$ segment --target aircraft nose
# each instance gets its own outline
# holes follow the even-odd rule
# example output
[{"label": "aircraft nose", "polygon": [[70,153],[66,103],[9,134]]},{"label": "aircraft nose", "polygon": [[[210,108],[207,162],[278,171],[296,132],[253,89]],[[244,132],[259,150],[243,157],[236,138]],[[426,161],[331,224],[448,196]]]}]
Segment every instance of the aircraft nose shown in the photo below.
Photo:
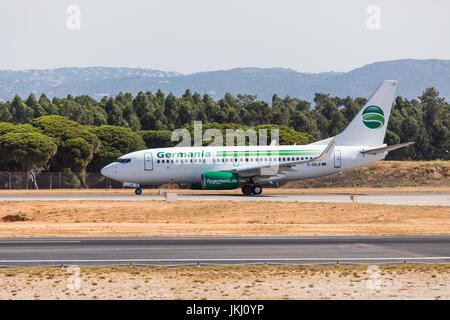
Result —
[{"label": "aircraft nose", "polygon": [[109,178],[113,178],[115,166],[113,163],[110,164],[101,169],[101,174]]}]

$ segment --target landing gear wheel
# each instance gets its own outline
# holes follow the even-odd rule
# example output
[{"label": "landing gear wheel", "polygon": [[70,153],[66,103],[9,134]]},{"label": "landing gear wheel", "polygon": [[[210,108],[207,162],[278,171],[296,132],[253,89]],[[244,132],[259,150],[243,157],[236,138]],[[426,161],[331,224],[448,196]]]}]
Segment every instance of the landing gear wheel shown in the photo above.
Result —
[{"label": "landing gear wheel", "polygon": [[244,185],[242,188],[242,193],[245,195],[253,195],[252,188],[252,186],[250,185]]},{"label": "landing gear wheel", "polygon": [[262,187],[259,185],[254,185],[252,188],[252,193],[255,193],[253,194],[258,195],[262,193]]},{"label": "landing gear wheel", "polygon": [[136,196],[137,195],[141,195],[142,193],[142,189],[140,188],[136,188],[135,191]]}]

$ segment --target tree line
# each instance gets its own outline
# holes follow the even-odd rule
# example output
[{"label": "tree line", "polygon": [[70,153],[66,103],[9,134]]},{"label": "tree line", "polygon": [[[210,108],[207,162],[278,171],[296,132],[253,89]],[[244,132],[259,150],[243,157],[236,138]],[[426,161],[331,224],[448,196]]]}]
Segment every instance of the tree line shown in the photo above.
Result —
[{"label": "tree line", "polygon": [[[42,171],[53,172],[72,172],[80,175],[80,180],[85,172],[97,172],[105,165],[125,153],[145,148],[173,146],[171,131],[178,128],[186,128],[192,132],[193,121],[203,121],[203,129],[217,128],[223,132],[228,128],[280,129],[280,144],[305,144],[335,135],[342,131],[366,102],[367,98],[335,97],[321,93],[316,94],[313,103],[287,96],[282,98],[275,94],[271,103],[259,100],[253,95],[232,95],[228,93],[223,98],[216,101],[206,94],[193,93],[188,89],[180,98],[171,93],[166,96],[160,89],[156,92],[140,92],[134,97],[129,93],[120,93],[113,97],[104,97],[98,101],[87,95],[48,98],[44,93],[38,99],[31,93],[25,101],[17,95],[10,101],[0,102],[0,171],[17,171],[28,172],[31,176]],[[389,144],[411,141],[417,141],[414,146],[389,153],[389,159],[412,160],[448,159],[450,107],[434,88],[427,88],[419,98],[410,100],[397,96],[389,123],[385,142]]]}]

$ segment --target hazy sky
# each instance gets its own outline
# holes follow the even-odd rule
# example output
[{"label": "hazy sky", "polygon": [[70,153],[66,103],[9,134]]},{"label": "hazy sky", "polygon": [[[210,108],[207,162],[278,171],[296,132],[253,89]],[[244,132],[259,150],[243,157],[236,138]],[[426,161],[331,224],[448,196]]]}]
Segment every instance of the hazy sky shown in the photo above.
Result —
[{"label": "hazy sky", "polygon": [[[0,69],[18,69],[87,66],[141,67],[186,73],[241,67],[287,67],[301,72],[347,71],[371,62],[405,58],[427,59],[431,58],[450,59],[450,0],[412,0],[314,0],[309,1],[291,0],[91,0],[16,0],[0,2]],[[67,22],[69,16],[67,9],[71,4],[80,7],[80,29],[68,29]],[[367,8],[375,4],[380,10],[380,19],[376,21],[376,15],[367,13]],[[369,18],[373,28],[379,20],[381,29],[369,29],[366,24]],[[71,27],[77,26],[71,18]]]}]

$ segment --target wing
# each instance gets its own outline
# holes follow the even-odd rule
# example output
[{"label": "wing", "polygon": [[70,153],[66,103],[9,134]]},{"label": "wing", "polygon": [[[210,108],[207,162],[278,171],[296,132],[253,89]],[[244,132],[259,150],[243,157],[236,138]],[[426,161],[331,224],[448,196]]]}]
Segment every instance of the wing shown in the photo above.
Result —
[{"label": "wing", "polygon": [[222,170],[224,171],[236,173],[241,177],[248,177],[263,176],[261,177],[273,176],[283,174],[290,171],[296,171],[292,167],[297,165],[326,160],[332,156],[337,140],[338,136],[335,136],[326,147],[318,157],[311,158],[307,160],[294,161],[284,162],[276,162],[276,164],[271,164],[249,167],[243,168],[239,168],[227,170]]}]

